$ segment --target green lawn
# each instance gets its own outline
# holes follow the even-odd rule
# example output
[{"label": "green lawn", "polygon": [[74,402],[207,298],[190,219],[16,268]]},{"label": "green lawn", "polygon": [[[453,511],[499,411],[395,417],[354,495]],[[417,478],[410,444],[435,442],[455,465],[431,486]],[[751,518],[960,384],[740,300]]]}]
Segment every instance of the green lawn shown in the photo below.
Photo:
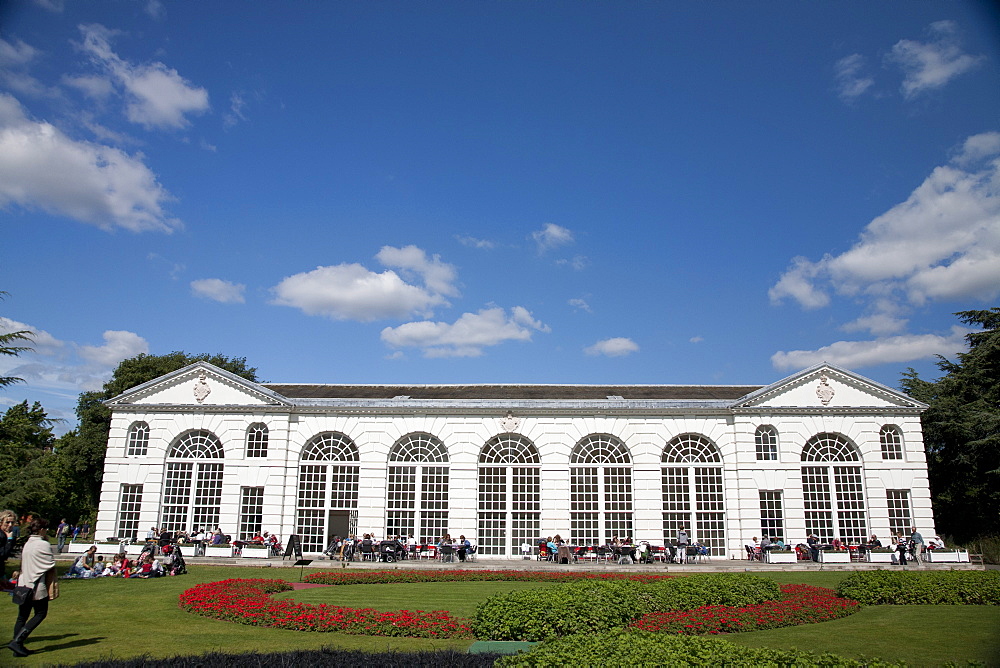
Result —
[{"label": "green lawn", "polygon": [[[28,666],[66,664],[112,656],[122,657],[146,654],[153,657],[201,653],[211,650],[234,651],[274,651],[317,648],[326,645],[379,651],[389,649],[412,650],[468,647],[470,641],[381,638],[275,630],[206,619],[182,611],[176,606],[179,593],[195,584],[234,577],[298,579],[298,570],[281,569],[192,566],[190,575],[146,581],[109,579],[61,581],[62,596],[50,606],[50,614],[28,643],[37,652],[16,664]],[[911,606],[905,607],[869,607],[848,618],[822,624],[726,636],[731,641],[754,646],[791,647],[856,656],[862,654],[921,665],[939,665],[948,661],[975,661],[1000,666],[997,654],[1000,607]],[[391,610],[396,609],[449,610],[458,615],[471,616],[477,603],[495,592],[547,585],[532,583],[476,583],[365,585],[304,590],[290,594],[298,600]],[[810,573],[782,572],[771,575],[780,582],[797,582],[832,587],[847,574],[830,572]],[[16,609],[10,604],[0,605],[0,626],[12,627]],[[13,657],[5,648],[0,654],[0,665],[12,665]]]}]

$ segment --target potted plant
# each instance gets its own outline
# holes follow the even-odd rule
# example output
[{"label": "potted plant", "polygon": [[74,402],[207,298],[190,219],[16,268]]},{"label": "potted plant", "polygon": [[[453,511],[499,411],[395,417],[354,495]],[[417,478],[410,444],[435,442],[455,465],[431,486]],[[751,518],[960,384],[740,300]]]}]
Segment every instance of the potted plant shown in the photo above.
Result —
[{"label": "potted plant", "polygon": [[205,550],[205,557],[233,557],[233,546],[229,543],[220,543],[222,544],[210,545],[206,545]]},{"label": "potted plant", "polygon": [[866,561],[870,563],[895,563],[896,558],[896,554],[894,550],[890,548],[874,548],[866,552]]},{"label": "potted plant", "polygon": [[79,539],[66,544],[66,552],[72,554],[80,554],[84,553],[92,546],[96,544],[93,540],[87,540]]},{"label": "potted plant", "polygon": [[795,563],[797,562],[797,554],[794,550],[790,549],[776,550],[764,550],[764,559],[766,563],[776,564]]},{"label": "potted plant", "polygon": [[819,559],[820,563],[850,563],[850,550],[841,550],[827,549],[819,551]]},{"label": "potted plant", "polygon": [[922,556],[926,561],[934,563],[949,562],[953,562],[966,563],[970,561],[967,550],[955,550],[939,548],[932,550],[924,550]]},{"label": "potted plant", "polygon": [[250,558],[265,559],[269,557],[269,549],[267,546],[260,544],[247,543],[242,546],[241,551],[241,556],[244,558]]}]

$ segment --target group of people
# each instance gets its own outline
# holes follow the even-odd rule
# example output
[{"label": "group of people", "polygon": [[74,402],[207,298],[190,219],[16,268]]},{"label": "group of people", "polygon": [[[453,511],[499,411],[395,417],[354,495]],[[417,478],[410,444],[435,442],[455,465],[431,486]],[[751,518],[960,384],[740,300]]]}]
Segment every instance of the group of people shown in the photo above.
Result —
[{"label": "group of people", "polygon": [[257,531],[251,538],[244,540],[231,541],[231,537],[223,532],[221,528],[217,526],[213,529],[209,528],[196,528],[189,532],[183,530],[174,532],[166,528],[151,527],[146,535],[146,543],[157,543],[162,548],[174,543],[181,545],[187,544],[206,545],[223,545],[231,543],[238,548],[248,545],[260,545],[269,547],[272,554],[277,554],[280,550],[281,544],[277,535],[264,531]]},{"label": "group of people", "polygon": [[[570,544],[559,535],[555,536],[540,538],[538,542],[538,558],[564,563],[575,562],[592,550],[599,554],[612,555],[622,563],[652,563],[655,548],[647,541],[634,542],[631,536],[612,536],[611,541],[605,545],[593,546],[579,546]],[[708,547],[699,541],[692,541],[684,528],[678,532],[677,540],[664,542],[663,558],[672,563],[686,563],[690,555],[708,555]],[[527,543],[522,546],[522,552],[527,553],[531,547]]]},{"label": "group of people", "polygon": [[[373,559],[391,561],[409,558],[414,556],[421,545],[413,535],[391,535],[380,541],[374,533],[364,533],[360,537],[353,534],[343,537],[335,535],[324,553],[332,559],[351,561],[356,557],[365,558],[367,554]],[[475,552],[475,546],[464,535],[460,535],[457,540],[452,539],[451,535],[446,533],[434,544],[440,554],[453,550],[461,562],[465,562],[469,556]]]},{"label": "group of people", "polygon": [[65,544],[79,539],[88,539],[90,532],[90,523],[86,520],[78,525],[70,524],[66,518],[62,518],[56,529],[57,547],[57,552],[64,552]]},{"label": "group of people", "polygon": [[[902,532],[897,532],[891,542],[893,550],[897,555],[895,563],[905,566],[908,558],[916,563],[920,563],[923,559],[923,554],[925,547],[923,537],[916,527],[911,527],[911,532],[909,536],[904,536]],[[798,548],[808,551],[813,561],[819,561],[819,552],[823,549],[844,550],[851,549],[845,542],[837,538],[832,539],[829,543],[822,543],[820,538],[813,532],[807,538],[806,544],[798,544]],[[874,533],[867,540],[855,546],[860,555],[884,547],[882,543]]]},{"label": "group of people", "polygon": [[[125,553],[116,554],[109,562],[101,555],[96,554],[97,546],[92,546],[76,560],[64,577],[73,578],[115,577],[144,579],[185,574],[186,564],[180,550],[170,545],[165,545],[161,548],[151,547],[144,549],[137,559],[129,559]],[[157,549],[162,555],[162,560],[156,557]]]}]

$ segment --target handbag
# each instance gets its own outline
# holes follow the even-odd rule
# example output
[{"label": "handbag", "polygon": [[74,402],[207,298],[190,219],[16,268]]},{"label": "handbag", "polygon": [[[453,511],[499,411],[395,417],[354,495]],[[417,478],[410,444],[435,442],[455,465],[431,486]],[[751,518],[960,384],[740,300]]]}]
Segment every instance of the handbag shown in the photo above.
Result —
[{"label": "handbag", "polygon": [[60,594],[59,584],[58,581],[54,581],[48,584],[48,592],[50,600],[54,600],[58,598]]},{"label": "handbag", "polygon": [[12,596],[12,600],[14,604],[19,606],[33,600],[33,598],[35,587],[31,586],[16,586],[13,591]]}]

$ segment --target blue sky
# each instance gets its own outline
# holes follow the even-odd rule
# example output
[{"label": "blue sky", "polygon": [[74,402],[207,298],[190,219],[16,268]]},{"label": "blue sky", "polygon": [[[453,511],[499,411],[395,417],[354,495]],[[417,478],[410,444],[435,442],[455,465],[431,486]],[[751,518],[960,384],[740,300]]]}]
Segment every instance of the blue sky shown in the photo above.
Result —
[{"label": "blue sky", "polygon": [[163,2],[23,0],[4,4],[0,20],[0,288],[0,328],[36,331],[34,353],[0,359],[0,373],[28,381],[2,390],[0,405],[39,400],[55,417],[70,419],[78,392],[99,387],[119,360],[140,353],[205,352],[247,357],[267,381],[378,383],[768,383],[826,359],[893,386],[908,365],[934,378],[934,356],[961,352],[964,334],[952,312],[995,306],[1000,288],[1000,34],[986,4],[963,2],[608,2]]}]

